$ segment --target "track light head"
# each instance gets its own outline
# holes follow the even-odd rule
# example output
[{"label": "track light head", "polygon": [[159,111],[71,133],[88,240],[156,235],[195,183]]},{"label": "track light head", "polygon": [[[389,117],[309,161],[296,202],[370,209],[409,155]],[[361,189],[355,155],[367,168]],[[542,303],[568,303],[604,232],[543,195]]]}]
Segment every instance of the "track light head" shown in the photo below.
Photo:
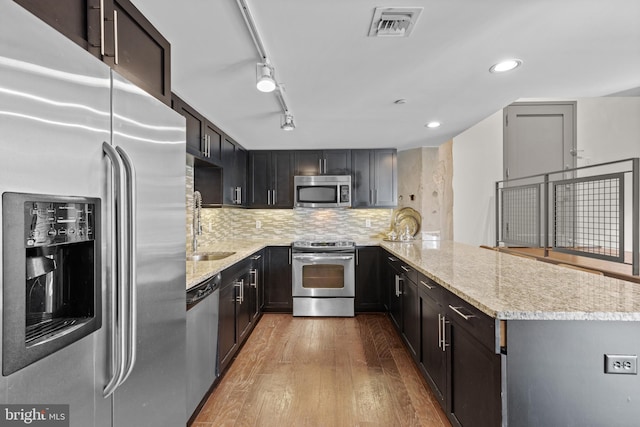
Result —
[{"label": "track light head", "polygon": [[256,67],[256,73],[257,77],[256,86],[259,91],[264,92],[271,92],[275,90],[277,85],[274,78],[274,74],[275,70],[270,64],[266,63],[258,63]]},{"label": "track light head", "polygon": [[294,120],[293,115],[287,113],[281,117],[283,117],[283,118],[281,126],[281,129],[287,131],[291,131],[295,129],[295,124]]}]

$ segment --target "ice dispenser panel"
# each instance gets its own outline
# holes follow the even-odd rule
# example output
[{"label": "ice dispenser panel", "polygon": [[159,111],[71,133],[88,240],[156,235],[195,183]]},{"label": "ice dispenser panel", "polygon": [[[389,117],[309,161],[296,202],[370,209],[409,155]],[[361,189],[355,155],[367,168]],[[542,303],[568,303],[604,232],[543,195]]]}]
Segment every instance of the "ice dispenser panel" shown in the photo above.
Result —
[{"label": "ice dispenser panel", "polygon": [[100,293],[101,289],[100,246],[100,199],[90,198],[16,193],[3,193],[3,206],[3,375],[7,375],[66,346],[98,329],[101,322]]}]

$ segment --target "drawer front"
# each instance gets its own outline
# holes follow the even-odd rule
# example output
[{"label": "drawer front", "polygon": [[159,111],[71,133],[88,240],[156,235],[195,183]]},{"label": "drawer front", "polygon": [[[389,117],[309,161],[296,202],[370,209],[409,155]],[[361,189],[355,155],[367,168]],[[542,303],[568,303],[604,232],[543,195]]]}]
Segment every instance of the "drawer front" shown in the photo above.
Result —
[{"label": "drawer front", "polygon": [[435,282],[427,277],[421,273],[418,273],[417,283],[419,291],[421,296],[427,296],[434,300],[437,304],[442,305],[444,304],[444,298],[445,292],[443,288]]},{"label": "drawer front", "polygon": [[495,320],[459,297],[447,291],[445,310],[447,310],[447,317],[451,320],[470,333],[479,341],[490,350],[494,352],[495,344]]}]

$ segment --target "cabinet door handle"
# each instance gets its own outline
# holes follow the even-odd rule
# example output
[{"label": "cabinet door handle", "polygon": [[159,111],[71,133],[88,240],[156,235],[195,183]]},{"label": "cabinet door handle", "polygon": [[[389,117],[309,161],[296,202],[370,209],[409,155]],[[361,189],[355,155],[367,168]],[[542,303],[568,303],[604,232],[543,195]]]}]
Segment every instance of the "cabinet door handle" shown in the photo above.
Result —
[{"label": "cabinet door handle", "polygon": [[434,289],[434,286],[429,285],[429,284],[424,281],[420,280],[420,283],[426,287],[430,290]]},{"label": "cabinet door handle", "polygon": [[402,269],[406,272],[407,272],[407,273],[411,271],[411,269],[404,266],[401,266]]},{"label": "cabinet door handle", "polygon": [[442,324],[441,319],[442,317],[440,313],[438,313],[438,346],[441,350],[442,348]]},{"label": "cabinet door handle", "polygon": [[392,262],[396,262],[397,260],[396,258],[392,257],[388,257],[388,260]]},{"label": "cabinet door handle", "polygon": [[257,288],[257,284],[258,278],[257,273],[257,269],[250,269],[250,275],[254,276],[253,277],[252,282],[251,280],[250,286]]},{"label": "cabinet door handle", "polygon": [[402,280],[401,276],[395,275],[396,296],[396,297],[400,297],[402,293],[400,287],[400,283]]},{"label": "cabinet door handle", "polygon": [[249,259],[254,260],[258,260],[263,256],[261,255],[256,255],[254,256],[253,256]]},{"label": "cabinet door handle", "polygon": [[446,323],[447,323],[445,315],[442,315],[439,320],[440,320],[440,324],[442,340],[441,342],[442,344],[441,349],[444,353],[446,351],[446,347],[450,345],[446,343]]},{"label": "cabinet door handle", "polygon": [[115,49],[114,54],[114,61],[117,66],[119,62],[118,55],[118,44],[119,46],[118,39],[118,18],[117,11],[114,10],[113,14],[114,26],[114,45]]},{"label": "cabinet door handle", "polygon": [[476,316],[472,314],[468,314],[466,315],[459,310],[463,307],[455,307],[451,305],[449,305],[449,308],[455,312],[457,314],[466,320],[468,320],[471,318],[476,317]]},{"label": "cabinet door handle", "polygon": [[104,4],[104,0],[100,0],[100,7],[99,5],[100,13],[100,46],[101,56],[104,57],[105,55],[105,25]]},{"label": "cabinet door handle", "polygon": [[234,282],[234,287],[240,288],[239,289],[238,293],[235,299],[236,301],[237,302],[241,304],[242,302],[242,289],[243,285],[241,281],[238,281]]}]

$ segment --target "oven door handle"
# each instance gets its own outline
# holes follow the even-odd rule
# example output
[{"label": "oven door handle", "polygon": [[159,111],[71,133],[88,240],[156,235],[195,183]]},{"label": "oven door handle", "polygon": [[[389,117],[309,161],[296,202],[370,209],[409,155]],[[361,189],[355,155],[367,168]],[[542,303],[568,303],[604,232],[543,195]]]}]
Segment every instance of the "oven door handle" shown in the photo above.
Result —
[{"label": "oven door handle", "polygon": [[338,256],[332,255],[328,256],[308,255],[300,255],[294,254],[292,258],[297,260],[314,261],[337,260],[352,260],[354,257],[354,255],[344,255]]}]

